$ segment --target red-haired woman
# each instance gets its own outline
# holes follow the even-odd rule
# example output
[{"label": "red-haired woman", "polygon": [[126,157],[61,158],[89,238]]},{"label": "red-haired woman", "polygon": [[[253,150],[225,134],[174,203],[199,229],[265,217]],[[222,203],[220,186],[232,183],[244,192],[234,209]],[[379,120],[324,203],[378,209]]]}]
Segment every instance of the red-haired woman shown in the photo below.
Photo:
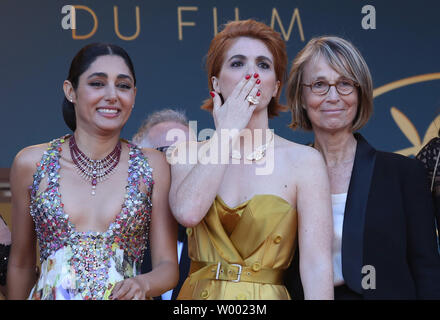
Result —
[{"label": "red-haired woman", "polygon": [[[198,163],[184,163],[180,160],[172,166],[172,183],[170,191],[170,204],[174,215],[181,224],[188,227],[189,255],[192,260],[190,274],[179,293],[179,299],[291,299],[283,283],[284,274],[293,256],[297,241],[301,250],[301,274],[307,299],[333,299],[331,251],[332,228],[329,184],[323,160],[318,152],[309,147],[294,143],[274,134],[269,128],[269,118],[277,115],[282,107],[278,101],[285,76],[287,56],[284,42],[279,34],[264,24],[251,20],[230,23],[212,40],[207,57],[208,80],[212,98],[207,100],[202,108],[212,110],[216,131],[210,140],[198,145]],[[184,150],[178,147],[176,157]]]}]

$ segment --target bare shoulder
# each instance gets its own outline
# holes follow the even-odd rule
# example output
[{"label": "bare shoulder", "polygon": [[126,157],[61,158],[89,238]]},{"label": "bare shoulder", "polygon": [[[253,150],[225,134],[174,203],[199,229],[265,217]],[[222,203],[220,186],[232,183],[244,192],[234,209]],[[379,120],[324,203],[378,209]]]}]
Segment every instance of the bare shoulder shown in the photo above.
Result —
[{"label": "bare shoulder", "polygon": [[285,159],[295,166],[298,166],[302,168],[312,168],[317,165],[322,165],[324,160],[320,152],[313,148],[309,146],[293,142],[288,140],[281,137],[277,137],[277,146],[280,151],[283,155]]},{"label": "bare shoulder", "polygon": [[302,196],[306,195],[309,196],[314,193],[318,194],[319,193],[325,194],[329,193],[328,176],[326,165],[324,159],[319,151],[311,147],[286,140],[285,147],[284,168],[286,168],[296,183],[297,189],[295,190],[302,190],[306,192],[301,192]]},{"label": "bare shoulder", "polygon": [[28,185],[32,182],[32,178],[34,173],[36,169],[36,165],[40,162],[43,155],[48,146],[48,143],[44,143],[42,144],[29,146],[24,148],[18,152],[14,159],[11,169],[10,176],[11,188],[15,185]]},{"label": "bare shoulder", "polygon": [[42,157],[44,152],[48,147],[48,143],[44,143],[42,144],[34,145],[26,147],[19,151],[15,157],[13,163],[13,167],[17,167],[21,169],[34,169],[36,164],[40,161]]}]

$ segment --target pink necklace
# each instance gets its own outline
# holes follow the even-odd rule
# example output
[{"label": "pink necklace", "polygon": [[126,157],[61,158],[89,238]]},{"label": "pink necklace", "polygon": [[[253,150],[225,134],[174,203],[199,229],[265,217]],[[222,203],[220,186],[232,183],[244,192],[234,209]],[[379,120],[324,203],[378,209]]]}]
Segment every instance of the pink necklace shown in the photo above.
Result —
[{"label": "pink necklace", "polygon": [[104,158],[103,159],[93,160],[86,156],[78,147],[76,143],[75,137],[72,135],[69,142],[70,154],[80,176],[84,178],[87,182],[91,181],[92,186],[92,190],[91,194],[94,195],[96,194],[96,187],[97,183],[105,180],[111,175],[119,162],[121,153],[121,142],[119,141],[111,153]]}]

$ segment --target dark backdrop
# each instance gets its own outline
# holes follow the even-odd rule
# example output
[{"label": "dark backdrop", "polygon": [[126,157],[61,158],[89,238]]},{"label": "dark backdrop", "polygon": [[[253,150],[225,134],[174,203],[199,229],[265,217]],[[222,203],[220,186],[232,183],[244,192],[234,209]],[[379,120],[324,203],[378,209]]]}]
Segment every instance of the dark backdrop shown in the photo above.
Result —
[{"label": "dark backdrop", "polygon": [[[45,142],[69,132],[62,119],[61,102],[63,97],[62,84],[66,77],[71,60],[78,50],[88,43],[100,41],[113,42],[125,48],[133,59],[138,80],[136,106],[123,131],[123,137],[131,138],[149,112],[168,107],[185,109],[190,120],[198,120],[198,130],[215,127],[210,114],[199,109],[201,102],[209,96],[204,66],[204,57],[215,31],[215,12],[219,31],[222,24],[230,20],[253,18],[271,25],[285,37],[290,61],[312,36],[329,34],[341,36],[353,42],[361,51],[371,70],[376,91],[375,112],[370,122],[361,131],[372,144],[380,149],[412,155],[438,130],[439,125],[433,122],[440,110],[440,65],[439,58],[440,40],[440,2],[423,0],[413,1],[387,0],[378,1],[328,0],[301,1],[297,0],[250,1],[246,0],[165,0],[159,1],[111,0],[67,1],[45,0],[1,0],[0,5],[0,37],[1,41],[0,60],[0,142],[0,168],[10,167],[15,154],[25,146]],[[88,7],[96,15],[97,25],[89,11],[78,9],[76,36],[87,35],[97,26],[96,32],[85,39],[75,39],[72,30],[62,28],[62,6],[69,5]],[[310,133],[289,130],[290,113],[284,113],[269,124],[283,137],[303,143],[313,140]],[[365,5],[374,5],[376,16],[376,29],[364,29],[361,23],[366,14],[361,11]],[[132,40],[121,39],[115,30],[114,7],[117,7],[119,34]],[[139,33],[137,34],[136,7],[139,8]],[[398,81],[393,88],[383,87]]]}]

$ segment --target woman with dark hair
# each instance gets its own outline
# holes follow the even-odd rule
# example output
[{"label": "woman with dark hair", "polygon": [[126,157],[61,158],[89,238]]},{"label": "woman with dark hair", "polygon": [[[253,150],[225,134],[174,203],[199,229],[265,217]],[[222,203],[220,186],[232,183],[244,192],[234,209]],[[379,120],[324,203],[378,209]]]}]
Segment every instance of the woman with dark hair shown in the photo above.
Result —
[{"label": "woman with dark hair", "polygon": [[[423,162],[428,174],[427,176],[430,190],[432,194],[435,206],[436,212],[436,217],[437,237],[439,237],[440,219],[440,131],[439,129],[438,136],[431,139],[419,152],[416,156],[416,158]],[[440,251],[440,245],[439,248]]]},{"label": "woman with dark hair", "polygon": [[[395,154],[376,150],[357,131],[367,123],[373,111],[373,86],[368,66],[359,51],[347,40],[333,36],[323,36],[311,39],[293,60],[286,91],[287,99],[292,112],[291,127],[313,131],[315,138],[313,146],[324,156],[330,181],[332,200],[334,228],[333,247],[333,262],[335,299],[440,299],[440,258],[435,245],[435,237],[433,207],[424,179],[424,168],[418,161]],[[300,296],[300,282],[296,281],[297,286],[292,291]],[[299,264],[304,252],[299,248]]]},{"label": "woman with dark hair", "polygon": [[[8,269],[8,299],[145,299],[162,293],[175,286],[178,275],[176,248],[176,224],[170,212],[168,201],[170,178],[169,167],[161,152],[151,149],[141,149],[120,138],[120,133],[130,114],[135,101],[136,81],[133,65],[129,56],[123,49],[115,45],[95,43],[82,48],[72,61],[68,77],[63,86],[65,96],[63,111],[65,121],[73,133],[44,144],[27,147],[17,154],[11,170],[12,212],[12,245]],[[139,273],[147,237],[151,238],[153,270],[145,275]],[[37,238],[40,246],[41,275],[35,285],[35,244]]]},{"label": "woman with dark hair", "polygon": [[[284,42],[279,34],[265,24],[252,20],[229,22],[222,31],[214,37],[209,48],[207,60],[208,79],[211,97],[202,107],[212,112],[217,132],[208,140],[198,145],[199,159],[196,163],[179,161],[172,166],[172,183],[170,193],[170,202],[173,214],[181,224],[187,226],[189,255],[191,259],[190,275],[182,286],[178,299],[291,299],[284,285],[284,274],[293,256],[297,241],[304,254],[301,261],[301,276],[304,284],[306,299],[333,299],[331,255],[331,213],[328,180],[322,157],[312,148],[294,143],[274,134],[269,127],[269,118],[275,116],[283,108],[278,101],[285,76],[287,56]],[[176,159],[184,150],[180,145],[176,150]]]}]

